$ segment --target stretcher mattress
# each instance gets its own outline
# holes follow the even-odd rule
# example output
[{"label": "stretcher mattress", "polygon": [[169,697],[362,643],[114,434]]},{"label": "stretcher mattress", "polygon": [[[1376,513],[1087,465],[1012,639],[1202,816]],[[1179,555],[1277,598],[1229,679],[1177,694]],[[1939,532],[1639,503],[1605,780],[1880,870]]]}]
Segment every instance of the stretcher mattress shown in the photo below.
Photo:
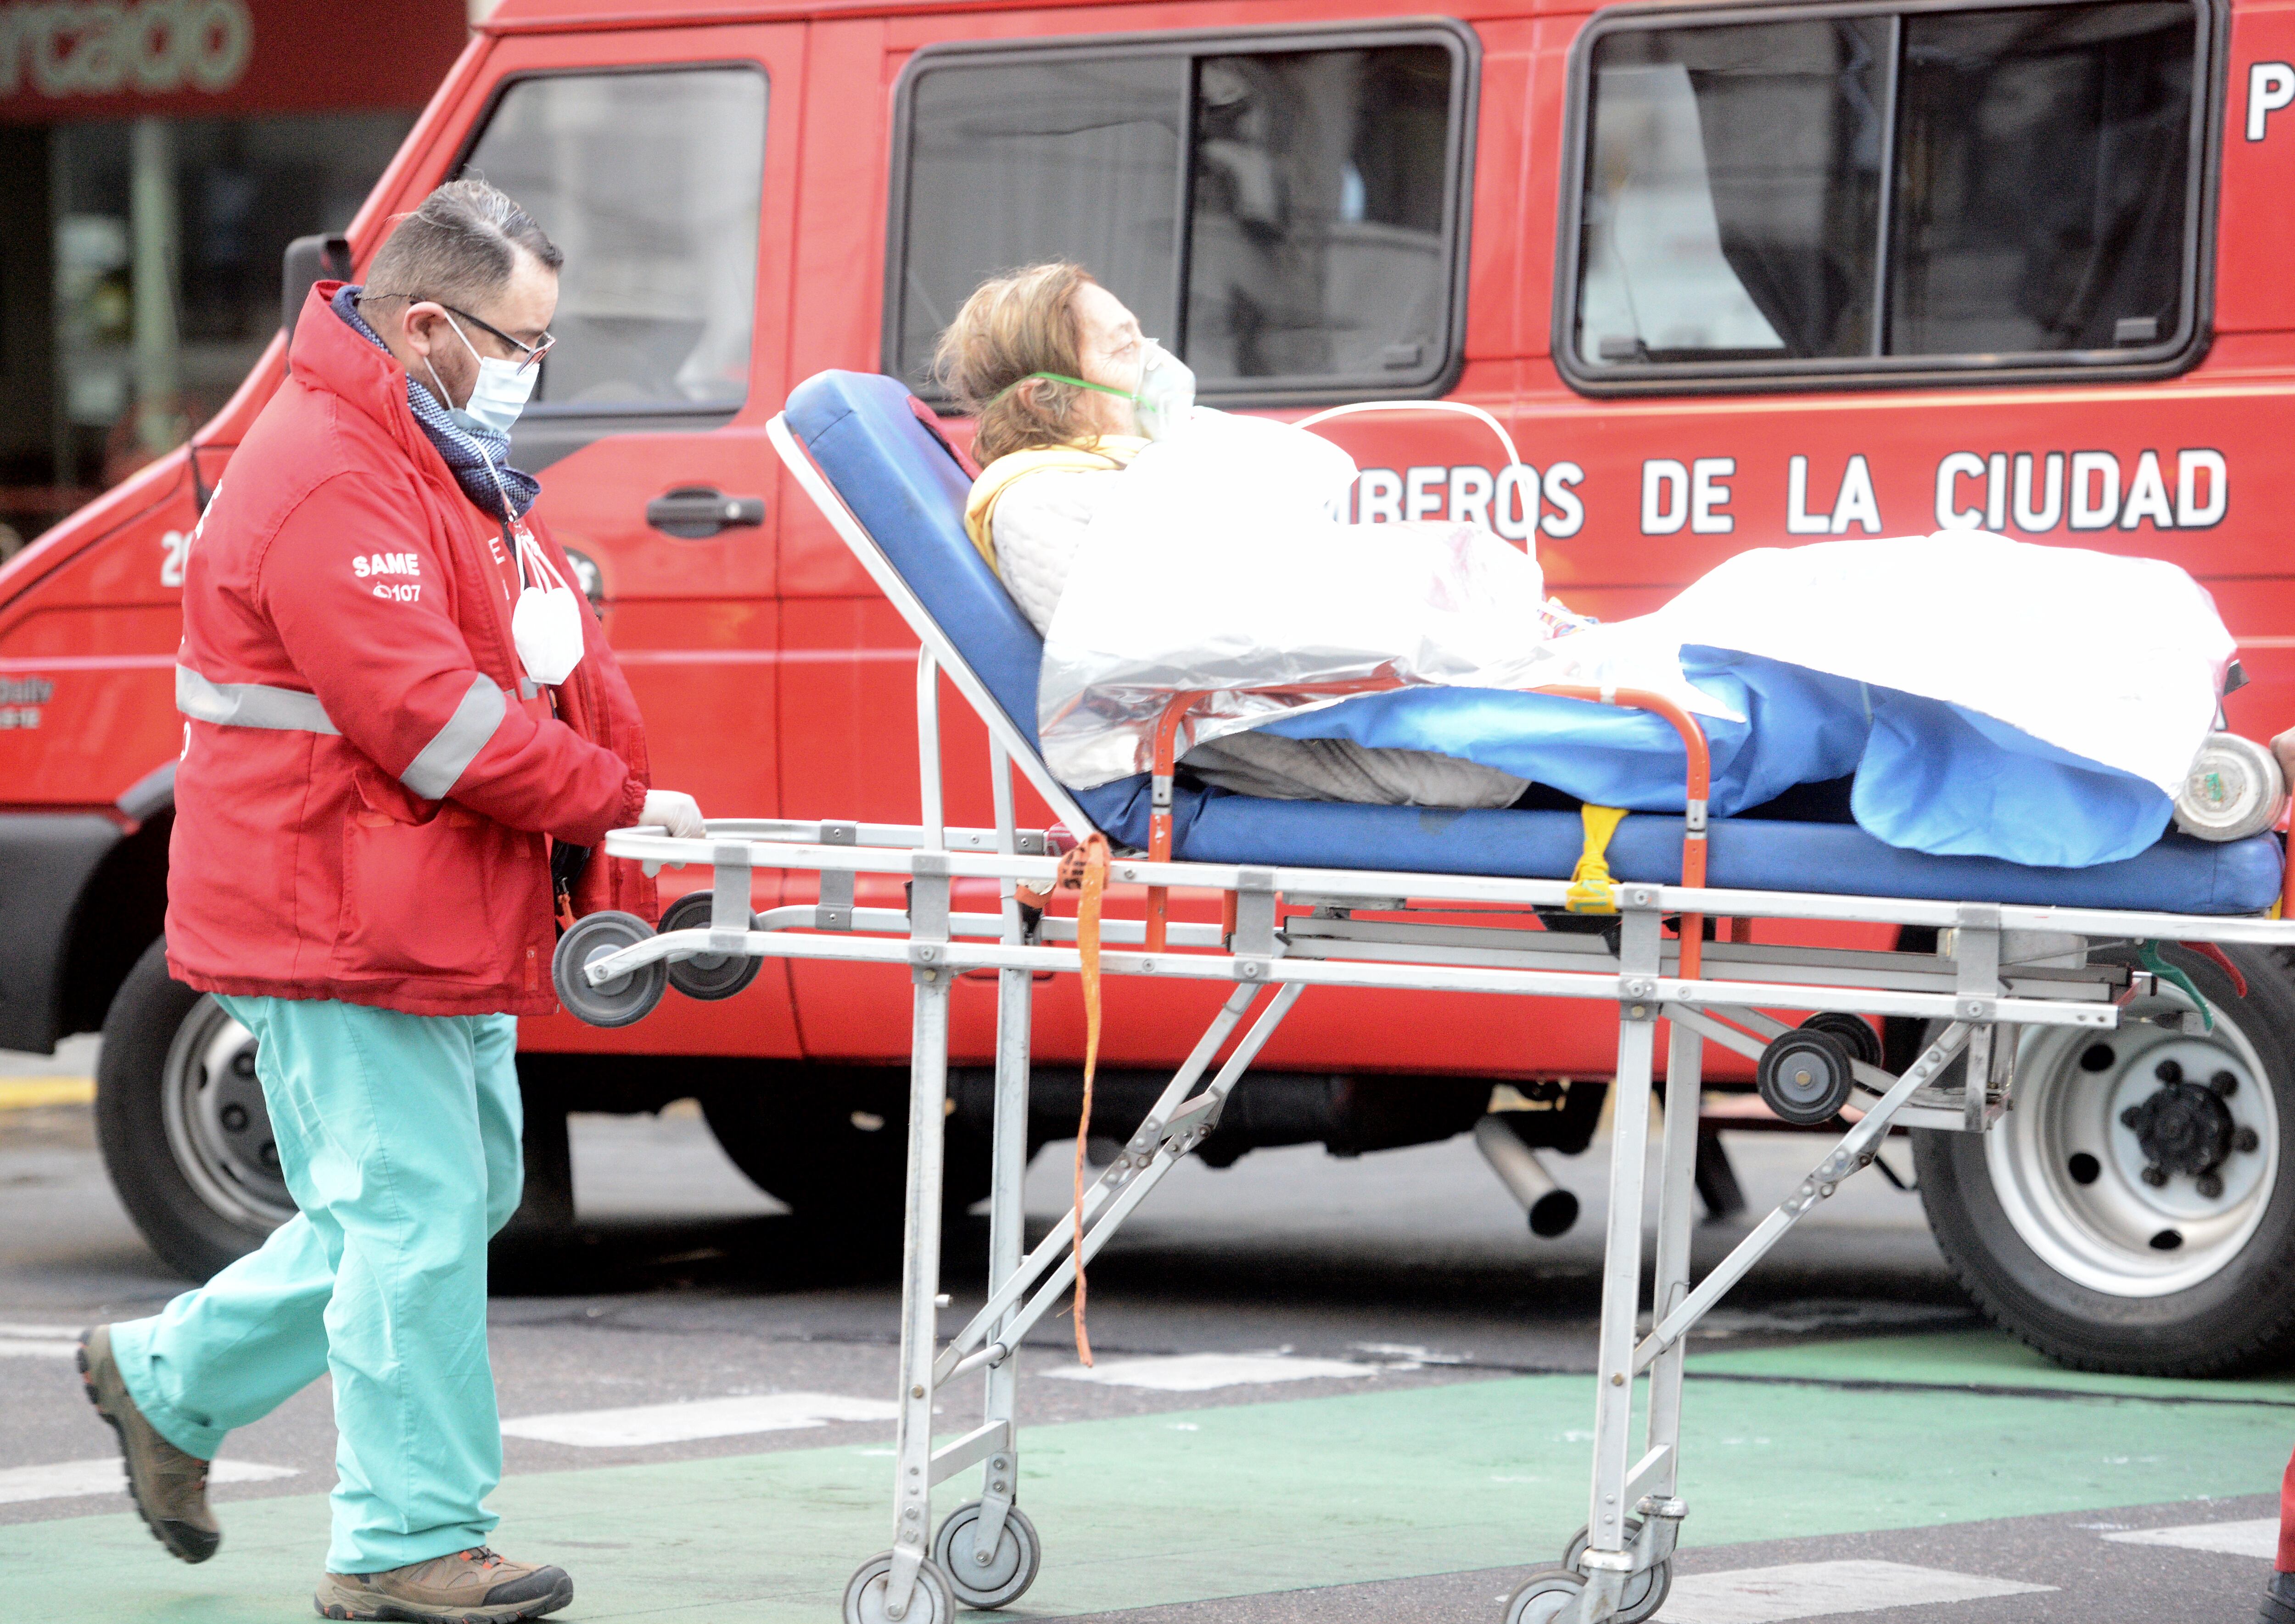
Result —
[{"label": "stretcher mattress", "polygon": [[[790,428],[1024,737],[1034,743],[1041,642],[965,535],[961,514],[971,480],[946,446],[923,424],[901,383],[879,375],[825,371],[792,391],[784,412]],[[2226,914],[2261,912],[2278,896],[2282,857],[2275,836],[2213,845],[2171,834],[2134,859],[2079,869],[2030,867],[1987,859],[1930,855],[1891,847],[1851,824],[1716,819],[1710,831],[1709,883],[1720,887]],[[1183,860],[1554,878],[1567,877],[1581,847],[1580,821],[1575,813],[1522,811],[1461,812],[1266,800],[1184,788],[1176,807],[1174,854]],[[1629,816],[1610,849],[1612,870],[1622,880],[1678,882],[1682,827],[1678,817]],[[1147,831],[1146,779],[1134,777],[1077,794],[1078,804],[1115,841],[1144,847]]]}]

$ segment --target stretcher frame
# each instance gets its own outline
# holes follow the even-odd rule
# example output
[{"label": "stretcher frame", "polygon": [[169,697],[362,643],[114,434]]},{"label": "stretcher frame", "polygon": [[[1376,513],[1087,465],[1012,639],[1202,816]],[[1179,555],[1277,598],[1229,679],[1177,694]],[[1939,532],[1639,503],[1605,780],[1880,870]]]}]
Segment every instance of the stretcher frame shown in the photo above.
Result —
[{"label": "stretcher frame", "polygon": [[[1650,1618],[1662,1604],[1685,1501],[1677,1493],[1687,1334],[1798,1221],[1866,1165],[1892,1127],[1985,1132],[2009,1106],[2020,1032],[2030,1026],[2116,1030],[2125,1007],[2156,992],[2147,971],[2060,963],[2065,948],[2103,940],[2295,945],[2295,923],[2269,918],[1621,883],[1615,938],[1543,932],[1523,915],[1564,905],[1565,881],[1170,861],[1168,819],[1159,815],[1156,851],[1112,860],[1109,883],[1221,893],[1223,920],[1106,919],[1101,975],[1220,982],[1234,989],[1133,1135],[1084,1196],[1081,1255],[1087,1264],[1160,1181],[1213,1130],[1233,1088],[1309,989],[1402,988],[1615,1003],[1619,1029],[1588,1522],[1561,1565],[1536,1572],[1509,1600],[1507,1624],[1590,1624]],[[641,828],[608,835],[612,856],[714,869],[709,924],[599,948],[569,971],[591,988],[622,986],[681,961],[796,959],[905,967],[914,991],[892,1546],[857,1571],[845,1601],[851,1624],[950,1624],[951,1605],[1009,1604],[1036,1573],[1036,1533],[1017,1507],[1017,1349],[1074,1285],[1074,1211],[1023,1254],[1033,978],[1081,971],[1076,920],[1023,909],[1017,889],[1052,890],[1059,866],[1053,832],[1017,826],[1014,766],[1074,835],[1094,827],[777,415],[768,432],[784,463],[920,640],[915,681],[922,820],[917,826],[721,819],[689,840]],[[1700,1084],[1707,1043],[1753,1057],[1790,1027],[1778,1010],[1912,1017],[1930,1024],[1932,1040],[1901,1075],[1858,1062],[1863,1111],[1791,1194],[1699,1281],[1689,1268]],[[960,974],[999,973],[986,1303],[943,1343],[937,1318],[951,989]],[[988,729],[993,828],[949,828],[943,815],[938,685],[944,675]],[[1922,926],[1948,932],[1938,954],[1753,944],[1735,928],[1704,941],[1700,917]],[[1670,1098],[1658,1164],[1652,1328],[1637,1334],[1656,1033],[1665,1020]],[[985,1378],[982,1424],[935,1445],[934,1403],[976,1373]],[[751,912],[757,870],[818,875],[819,902]],[[933,1534],[932,1487],[977,1465],[982,1492]],[[855,907],[860,874],[901,877],[910,885],[906,909]],[[998,912],[957,912],[952,886],[965,879],[998,883]],[[1156,802],[1168,809],[1177,705],[1158,739]],[[935,1545],[993,1571],[943,1573]],[[1631,1411],[1638,1381],[1648,1383],[1647,1414],[1637,1441]],[[1703,840],[1702,797],[1693,794],[1687,838]],[[1459,908],[1492,912],[1489,926],[1457,923]],[[1965,1053],[1961,1085],[1940,1086],[1943,1073]],[[969,1540],[951,1546],[946,1534],[964,1517]]]}]

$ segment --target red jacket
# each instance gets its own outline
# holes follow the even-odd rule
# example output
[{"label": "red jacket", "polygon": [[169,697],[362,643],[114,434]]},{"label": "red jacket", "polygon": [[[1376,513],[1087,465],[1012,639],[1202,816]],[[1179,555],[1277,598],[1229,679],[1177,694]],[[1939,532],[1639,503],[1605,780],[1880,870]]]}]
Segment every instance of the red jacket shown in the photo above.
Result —
[{"label": "red jacket", "polygon": [[[466,498],[407,406],[405,371],[328,307],[337,283],[321,283],[305,306],[291,346],[290,375],[235,453],[193,537],[185,565],[176,701],[187,718],[170,852],[167,959],[174,977],[205,992],[350,1001],[425,1015],[551,1011],[554,917],[545,836],[584,846],[638,820],[648,774],[635,703],[593,616],[584,614],[586,655],[561,690],[530,692],[513,646],[497,524]],[[569,581],[563,556],[536,524],[535,533]]]}]

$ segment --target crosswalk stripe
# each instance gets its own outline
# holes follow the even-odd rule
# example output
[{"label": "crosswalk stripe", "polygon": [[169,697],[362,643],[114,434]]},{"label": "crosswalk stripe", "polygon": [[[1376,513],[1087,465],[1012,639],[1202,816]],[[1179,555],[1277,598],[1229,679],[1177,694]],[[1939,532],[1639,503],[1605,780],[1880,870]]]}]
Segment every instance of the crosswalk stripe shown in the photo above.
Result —
[{"label": "crosswalk stripe", "polygon": [[1239,1353],[1210,1352],[1100,1361],[1093,1367],[1064,1366],[1044,1373],[1056,1378],[1115,1386],[1126,1386],[1167,1391],[1200,1391],[1237,1385],[1327,1378],[1356,1379],[1376,1375],[1379,1366],[1271,1351]]},{"label": "crosswalk stripe", "polygon": [[70,1357],[76,1352],[79,1331],[70,1327],[22,1324],[0,1323],[0,1356]]},{"label": "crosswalk stripe", "polygon": [[1663,1609],[1664,1624],[1782,1624],[1787,1620],[1948,1602],[1962,1602],[2054,1590],[2051,1587],[1880,1561],[1851,1559],[1677,1577]]},{"label": "crosswalk stripe", "polygon": [[739,1396],[639,1407],[538,1415],[502,1422],[503,1435],[584,1448],[625,1447],[814,1427],[835,1422],[873,1422],[896,1419],[900,1407],[888,1400],[801,1392]]},{"label": "crosswalk stripe", "polygon": [[2111,1532],[2103,1537],[2111,1542],[2133,1545],[2174,1546],[2204,1552],[2272,1560],[2277,1556],[2280,1521],[2273,1518]]},{"label": "crosswalk stripe", "polygon": [[[102,1494],[125,1492],[124,1469],[119,1457],[111,1457],[0,1469],[0,1505]],[[273,1480],[297,1475],[297,1469],[231,1459],[217,1459],[210,1466],[209,1481],[216,1484]]]}]

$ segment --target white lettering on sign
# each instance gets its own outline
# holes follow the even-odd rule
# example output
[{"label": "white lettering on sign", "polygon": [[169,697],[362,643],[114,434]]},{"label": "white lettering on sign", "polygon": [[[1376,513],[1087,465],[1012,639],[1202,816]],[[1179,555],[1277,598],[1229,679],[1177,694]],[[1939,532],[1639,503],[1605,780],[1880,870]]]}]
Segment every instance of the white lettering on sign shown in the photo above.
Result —
[{"label": "white lettering on sign", "polygon": [[1875,493],[1866,458],[1861,453],[1850,455],[1831,510],[1813,514],[1807,510],[1809,460],[1806,456],[1791,456],[1788,464],[1786,530],[1796,535],[1843,535],[1853,522],[1869,535],[1879,535],[1882,527]]},{"label": "white lettering on sign", "polygon": [[163,553],[159,574],[159,583],[165,589],[180,589],[184,583],[185,562],[192,539],[182,532],[168,530],[159,540]]},{"label": "white lettering on sign", "polygon": [[1449,516],[1453,521],[1472,524],[1486,529],[1493,528],[1488,510],[1495,488],[1493,477],[1488,469],[1476,465],[1462,465],[1448,469]]},{"label": "white lettering on sign", "polygon": [[1809,458],[1796,454],[1789,459],[1786,528],[1790,535],[1820,535],[1831,533],[1833,526],[1830,513],[1811,514],[1807,510]]},{"label": "white lettering on sign", "polygon": [[52,699],[54,690],[53,681],[38,675],[20,678],[0,677],[0,730],[37,730],[42,725],[43,706]]},{"label": "white lettering on sign", "polygon": [[25,84],[47,98],[128,94],[161,94],[190,89],[213,94],[227,91],[243,77],[253,53],[253,22],[245,0],[12,0],[0,6],[0,95],[16,94]]},{"label": "white lettering on sign", "polygon": [[[2200,448],[2178,452],[2177,526],[2184,528],[2210,527],[2221,521],[2227,510],[2227,466],[2224,455],[2217,450]],[[2199,476],[2206,475],[2208,496],[2203,502],[2199,499]]]},{"label": "white lettering on sign", "polygon": [[1734,518],[1719,511],[1731,501],[1731,488],[1719,481],[1736,473],[1736,463],[1734,458],[1703,458],[1694,461],[1691,472],[1690,529],[1695,534],[1727,534],[1734,530]]},{"label": "white lettering on sign", "polygon": [[411,552],[392,552],[354,557],[354,573],[360,578],[388,575],[408,576],[420,575],[420,555]]},{"label": "white lettering on sign", "polygon": [[[1586,510],[1575,490],[1586,477],[1580,465],[1564,460],[1552,464],[1543,473],[1534,466],[1516,462],[1495,470],[1480,464],[1414,466],[1406,471],[1373,468],[1360,471],[1352,507],[1354,523],[1403,522],[1407,519],[1473,524],[1515,542],[1529,543],[1539,532],[1559,540],[1573,535],[1583,526]],[[1344,522],[1349,506],[1344,500],[1334,505],[1334,515]],[[1553,510],[1541,512],[1541,499]]]},{"label": "white lettering on sign", "polygon": [[1401,522],[1402,478],[1392,469],[1370,469],[1363,470],[1359,479],[1360,495],[1356,523]]},{"label": "white lettering on sign", "polygon": [[2072,453],[2070,462],[2070,529],[2093,530],[2110,527],[2117,519],[2120,499],[2121,474],[2118,458],[2109,452],[2087,451]]},{"label": "white lettering on sign", "polygon": [[2147,450],[2141,453],[2117,522],[2121,529],[2133,529],[2148,518],[2157,528],[2171,527],[2175,522],[2156,451]]},{"label": "white lettering on sign", "polygon": [[1669,535],[1679,532],[1687,521],[1689,504],[1689,473],[1681,461],[1667,459],[1649,459],[1643,463],[1641,509],[1641,530],[1644,535]]},{"label": "white lettering on sign", "polygon": [[1435,519],[1442,517],[1448,469],[1441,466],[1420,466],[1409,469],[1404,477],[1404,518],[1409,520]]},{"label": "white lettering on sign", "polygon": [[2279,61],[2259,61],[2250,66],[2245,128],[2245,139],[2251,143],[2266,139],[2269,115],[2295,102],[2295,64]]},{"label": "white lettering on sign", "polygon": [[1529,543],[1539,523],[1540,487],[1538,469],[1526,464],[1512,463],[1499,470],[1491,501],[1491,528],[1507,540]]},{"label": "white lettering on sign", "polygon": [[1938,465],[1935,491],[1935,518],[1940,529],[1949,530],[1985,528],[1986,512],[1981,508],[1959,508],[1956,484],[1961,477],[1982,478],[1988,470],[1985,459],[1969,452],[1956,452],[1945,456]]},{"label": "white lettering on sign", "polygon": [[1585,478],[1582,468],[1572,461],[1558,461],[1549,465],[1545,477],[1543,489],[1546,501],[1557,510],[1541,519],[1540,527],[1549,536],[1561,540],[1575,535],[1585,523],[1585,510],[1573,490]]},{"label": "white lettering on sign", "polygon": [[2227,463],[2222,453],[2209,448],[2185,448],[2176,452],[2176,486],[2172,501],[2160,452],[2142,450],[2130,469],[2115,453],[2096,450],[2034,453],[1953,452],[1939,461],[1935,480],[1935,518],[1940,529],[2004,531],[2012,518],[2016,529],[2027,534],[2043,534],[2063,524],[2071,531],[2135,530],[2148,521],[2155,529],[2213,527],[2227,513]]}]

